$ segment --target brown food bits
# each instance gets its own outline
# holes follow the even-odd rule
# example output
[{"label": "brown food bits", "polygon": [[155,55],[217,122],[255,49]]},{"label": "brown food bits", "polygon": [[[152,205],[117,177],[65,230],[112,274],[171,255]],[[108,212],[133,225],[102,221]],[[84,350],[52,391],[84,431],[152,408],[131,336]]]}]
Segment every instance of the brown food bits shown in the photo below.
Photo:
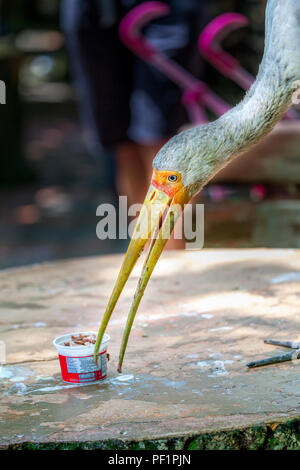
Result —
[{"label": "brown food bits", "polygon": [[71,335],[71,341],[67,341],[63,344],[66,346],[73,347],[80,345],[78,346],[89,346],[96,343],[96,335],[92,334],[88,335],[89,334],[83,334],[81,333],[77,335]]}]

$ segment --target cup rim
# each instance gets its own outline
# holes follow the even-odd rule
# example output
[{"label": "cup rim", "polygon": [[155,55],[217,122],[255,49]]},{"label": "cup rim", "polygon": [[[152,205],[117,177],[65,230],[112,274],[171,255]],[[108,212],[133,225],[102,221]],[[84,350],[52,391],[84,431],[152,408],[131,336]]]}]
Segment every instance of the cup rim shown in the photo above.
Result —
[{"label": "cup rim", "polygon": [[[66,338],[73,336],[71,335],[86,334],[93,334],[97,336],[97,332],[93,331],[78,331],[74,332],[66,333],[57,337],[53,340],[53,344],[56,349],[64,349],[67,351],[73,351],[75,350],[86,351],[90,348],[94,349],[95,345],[93,344],[87,346],[83,345],[72,346],[72,347],[63,345],[58,342],[59,340],[68,339]],[[105,333],[102,340],[100,347],[106,345],[110,340],[110,336],[106,333]]]}]

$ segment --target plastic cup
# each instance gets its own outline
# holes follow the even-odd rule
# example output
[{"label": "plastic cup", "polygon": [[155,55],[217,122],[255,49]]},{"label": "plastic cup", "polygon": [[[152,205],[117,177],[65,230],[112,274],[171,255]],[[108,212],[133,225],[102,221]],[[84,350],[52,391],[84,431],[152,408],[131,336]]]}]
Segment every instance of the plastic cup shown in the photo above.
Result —
[{"label": "plastic cup", "polygon": [[93,332],[76,332],[63,335],[56,338],[53,343],[58,352],[63,382],[83,384],[97,382],[105,379],[107,375],[107,345],[110,339],[109,335],[105,334],[100,347],[97,359],[97,365],[94,360],[94,349],[95,345],[85,346],[78,345],[74,346],[64,346],[65,342],[71,341],[71,336],[81,334],[88,335],[95,334],[97,337],[97,333]]}]

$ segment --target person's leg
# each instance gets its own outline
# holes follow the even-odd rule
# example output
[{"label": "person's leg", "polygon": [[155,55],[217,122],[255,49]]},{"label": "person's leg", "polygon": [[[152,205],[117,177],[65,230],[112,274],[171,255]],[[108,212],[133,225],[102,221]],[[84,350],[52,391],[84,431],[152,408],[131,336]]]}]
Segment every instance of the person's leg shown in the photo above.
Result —
[{"label": "person's leg", "polygon": [[117,145],[114,149],[116,160],[116,184],[119,195],[126,195],[128,198],[128,205],[130,205],[143,202],[146,194],[148,182],[148,173],[145,168],[140,152],[140,148],[137,144],[130,142],[125,142]]},{"label": "person's leg", "polygon": [[154,158],[161,148],[166,142],[166,138],[165,140],[161,140],[161,142],[151,145],[147,145],[139,144],[139,149],[140,155],[145,171],[148,184],[149,185],[152,177],[153,169],[152,163]]},{"label": "person's leg", "polygon": [[[62,0],[61,23],[66,36],[66,41],[72,73],[79,99],[82,122],[88,133],[89,139],[97,141],[98,145],[98,153],[97,157],[101,157],[102,149],[110,149],[122,142],[129,142],[127,131],[130,119],[129,103],[131,90],[133,56],[119,40],[118,32],[119,16],[116,17],[114,23],[107,27],[104,26],[102,2],[95,0]],[[117,6],[120,0],[112,1]]]}]

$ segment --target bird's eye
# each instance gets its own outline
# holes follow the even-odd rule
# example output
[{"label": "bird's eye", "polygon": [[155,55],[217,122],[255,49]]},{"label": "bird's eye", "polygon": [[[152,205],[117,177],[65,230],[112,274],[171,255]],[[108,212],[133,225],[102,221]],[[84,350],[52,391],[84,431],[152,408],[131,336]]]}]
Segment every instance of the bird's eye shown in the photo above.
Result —
[{"label": "bird's eye", "polygon": [[175,175],[171,175],[168,177],[168,181],[172,182],[176,182],[177,180],[177,176]]}]

